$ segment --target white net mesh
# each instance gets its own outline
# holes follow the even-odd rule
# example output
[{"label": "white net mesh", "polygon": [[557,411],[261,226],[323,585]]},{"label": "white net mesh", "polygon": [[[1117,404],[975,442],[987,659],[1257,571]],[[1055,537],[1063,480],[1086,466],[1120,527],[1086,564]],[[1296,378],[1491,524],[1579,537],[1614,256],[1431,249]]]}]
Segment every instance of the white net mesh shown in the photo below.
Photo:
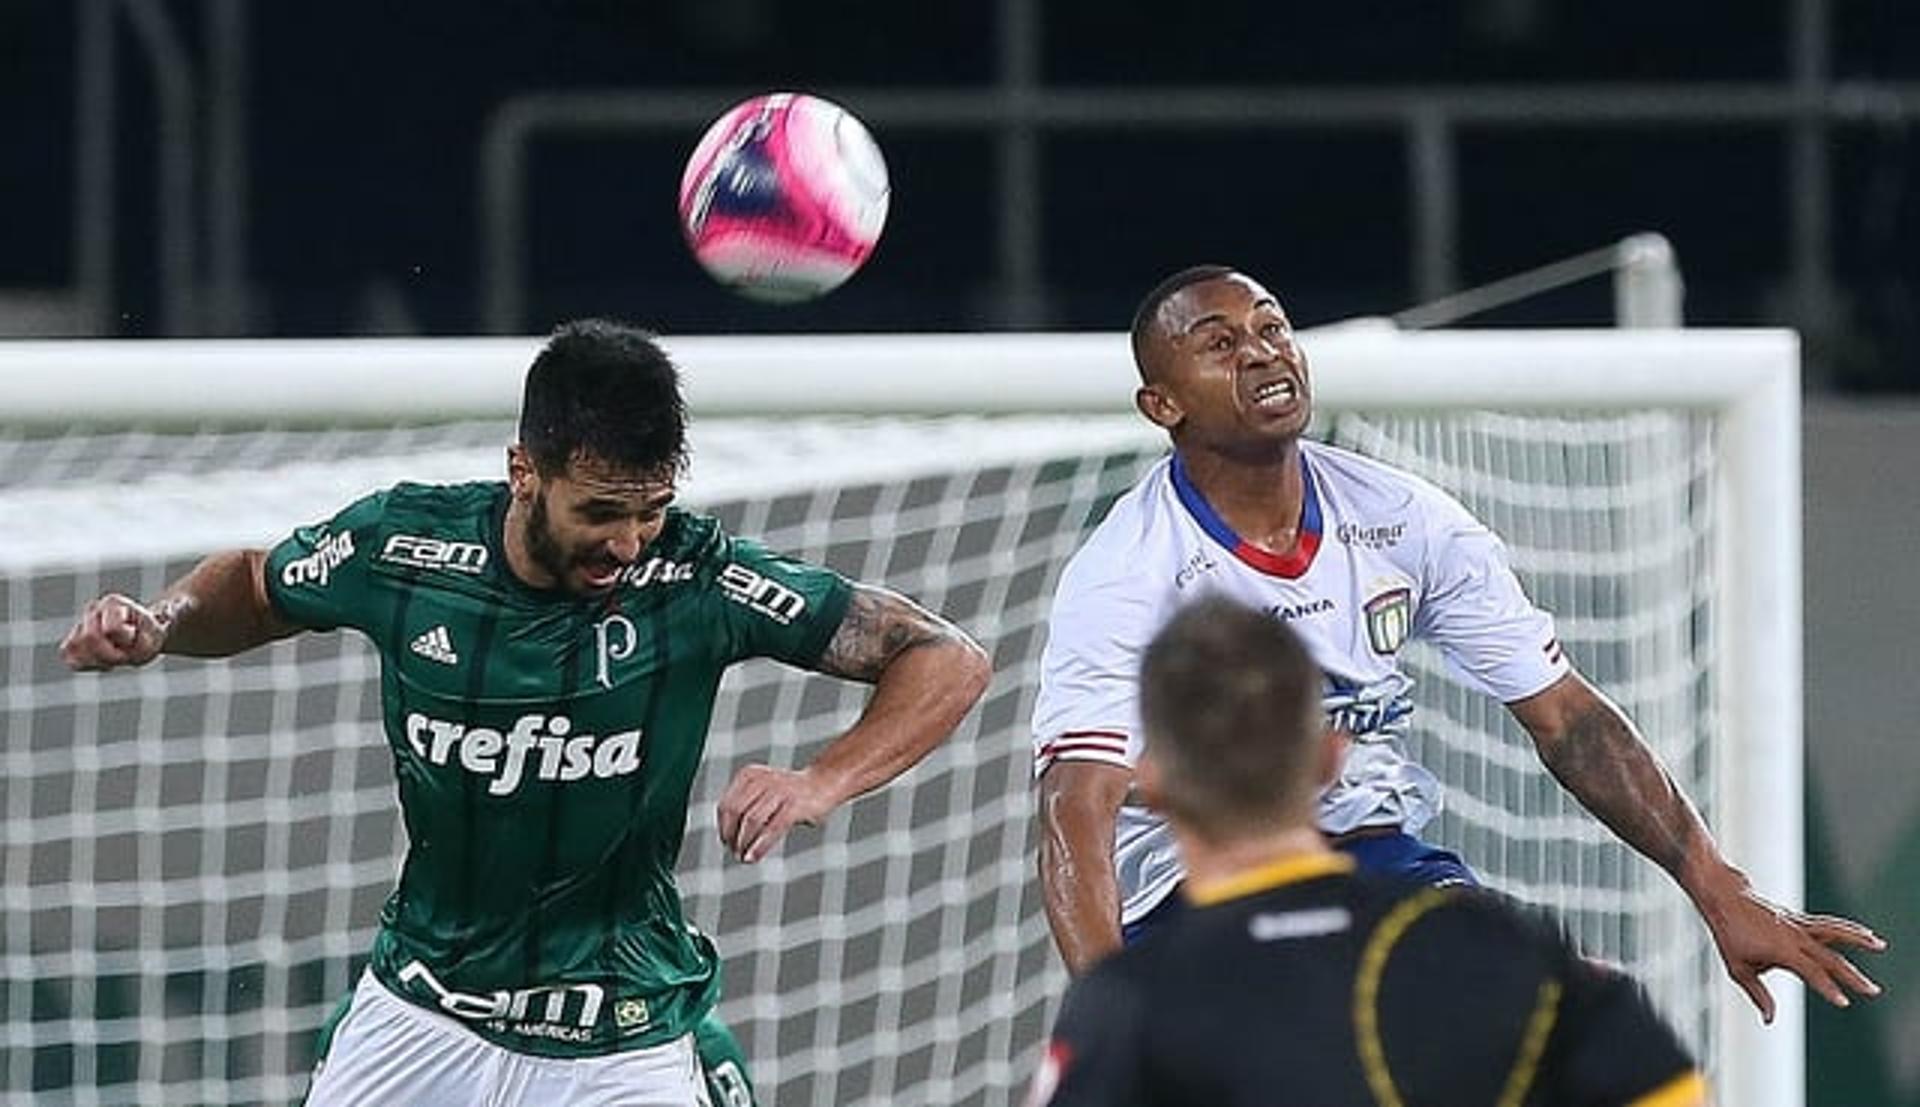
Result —
[{"label": "white net mesh", "polygon": [[[1,987],[6,1008],[0,1103],[292,1102],[304,1089],[316,1028],[357,972],[401,847],[389,757],[379,736],[375,657],[356,636],[309,634],[225,663],[167,660],[144,671],[74,678],[52,650],[84,599],[107,589],[150,597],[210,547],[265,543],[392,479],[455,479],[499,473],[508,427],[490,423],[401,430],[0,437],[0,570],[6,573],[4,772],[0,774]],[[753,867],[725,861],[714,835],[713,802],[736,766],[750,759],[801,762],[857,712],[861,690],[763,663],[740,667],[725,683],[681,866],[690,917],[715,934],[728,963],[725,1014],[749,1051],[765,1101],[790,1104],[1018,1102],[1063,983],[1032,879],[1027,729],[1048,600],[1065,558],[1162,446],[1137,418],[868,421],[697,423],[690,499],[745,535],[907,592],[965,625],[994,653],[996,677],[981,709],[924,765]],[[1710,417],[1649,412],[1605,415],[1342,418],[1333,438],[1435,479],[1503,533],[1535,598],[1556,612],[1568,650],[1639,719],[1683,785],[1704,802],[1710,795],[1715,610],[1708,588],[1715,451]],[[1698,1045],[1712,1036],[1705,935],[1660,873],[1626,853],[1554,786],[1500,708],[1462,690],[1421,654],[1417,752],[1449,785],[1449,808],[1430,835],[1459,851],[1494,884],[1562,909],[1588,951],[1638,968]]]},{"label": "white net mesh", "polygon": [[[1333,439],[1423,476],[1449,490],[1505,539],[1531,598],[1555,615],[1558,634],[1574,664],[1628,712],[1687,793],[1710,807],[1714,749],[1713,544],[1715,461],[1712,419],[1668,411],[1577,417],[1480,413],[1436,419],[1342,417]],[[1708,988],[1719,967],[1689,902],[1663,872],[1627,849],[1546,774],[1528,738],[1502,706],[1450,679],[1437,651],[1416,641],[1408,652],[1409,670],[1419,679],[1412,752],[1447,785],[1446,810],[1424,834],[1457,850],[1491,884],[1525,901],[1554,908],[1586,954],[1628,965],[1704,1056],[1714,1034]]]}]

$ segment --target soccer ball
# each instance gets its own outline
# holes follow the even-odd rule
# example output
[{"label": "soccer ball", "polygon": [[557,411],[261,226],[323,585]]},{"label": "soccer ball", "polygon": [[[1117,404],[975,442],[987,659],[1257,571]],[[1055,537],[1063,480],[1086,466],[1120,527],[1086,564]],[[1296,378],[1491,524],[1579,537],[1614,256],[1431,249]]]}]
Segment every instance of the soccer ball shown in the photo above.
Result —
[{"label": "soccer ball", "polygon": [[886,219],[889,199],[888,175],[882,155],[865,126],[848,111],[824,99],[800,93],[773,93],[752,98],[728,110],[706,131],[687,164],[679,188],[679,212],[686,241],[703,268],[719,282],[752,299],[793,303],[820,295],[844,283],[873,252]]}]

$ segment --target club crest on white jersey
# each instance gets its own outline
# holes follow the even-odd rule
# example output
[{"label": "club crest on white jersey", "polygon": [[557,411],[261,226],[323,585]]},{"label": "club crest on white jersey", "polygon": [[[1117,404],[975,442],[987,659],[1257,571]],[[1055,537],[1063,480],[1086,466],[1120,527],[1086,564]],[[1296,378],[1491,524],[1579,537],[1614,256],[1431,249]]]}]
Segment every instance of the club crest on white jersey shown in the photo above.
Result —
[{"label": "club crest on white jersey", "polygon": [[1412,593],[1409,587],[1389,587],[1373,595],[1362,604],[1368,641],[1374,653],[1384,655],[1396,654],[1409,636],[1412,624]]}]

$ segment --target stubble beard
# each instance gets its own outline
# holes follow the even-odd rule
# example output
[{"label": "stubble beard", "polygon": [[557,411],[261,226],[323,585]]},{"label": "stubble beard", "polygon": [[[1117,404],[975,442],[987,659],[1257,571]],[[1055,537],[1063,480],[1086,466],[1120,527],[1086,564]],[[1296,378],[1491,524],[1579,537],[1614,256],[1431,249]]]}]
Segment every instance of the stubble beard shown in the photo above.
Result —
[{"label": "stubble beard", "polygon": [[567,587],[569,560],[551,533],[545,493],[535,496],[527,518],[523,539],[528,555],[538,567],[554,580],[554,586],[570,591]]}]

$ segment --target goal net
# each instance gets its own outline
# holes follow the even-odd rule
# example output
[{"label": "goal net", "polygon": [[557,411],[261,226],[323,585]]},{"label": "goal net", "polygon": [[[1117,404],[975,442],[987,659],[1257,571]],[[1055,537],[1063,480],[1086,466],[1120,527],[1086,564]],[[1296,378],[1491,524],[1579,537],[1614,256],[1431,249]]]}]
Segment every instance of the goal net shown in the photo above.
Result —
[{"label": "goal net", "polygon": [[[1,1103],[295,1102],[305,1088],[317,1027],[357,976],[404,843],[378,711],[377,658],[354,634],[304,635],[229,661],[166,660],[140,671],[74,677],[53,650],[83,601],[109,589],[149,598],[210,549],[269,542],[381,484],[497,476],[530,341],[20,344],[1,349],[0,497],[6,691],[0,784]],[[1064,985],[1035,889],[1028,731],[1049,598],[1065,561],[1107,508],[1165,449],[1159,434],[1128,411],[1132,379],[1121,335],[712,339],[669,341],[688,379],[695,464],[684,498],[743,534],[910,594],[965,626],[993,652],[996,677],[980,709],[927,762],[751,867],[726,860],[714,834],[714,801],[737,766],[804,761],[856,714],[863,690],[760,662],[725,681],[680,868],[690,917],[714,935],[726,959],[725,1015],[748,1050],[765,1103],[1017,1104]],[[1736,859],[1766,892],[1796,903],[1800,882],[1796,346],[1778,332],[1313,333],[1320,435],[1417,472],[1452,491],[1508,540],[1518,570],[1579,666],[1630,711]],[[1725,1103],[1794,1104],[1800,1101],[1799,988],[1781,985],[1782,1020],[1761,1037],[1686,901],[1658,869],[1625,849],[1555,786],[1503,709],[1465,690],[1436,655],[1417,651],[1416,753],[1447,785],[1446,810],[1427,835],[1460,852],[1493,885],[1560,911],[1585,951],[1632,968],[1705,1058]]]}]

